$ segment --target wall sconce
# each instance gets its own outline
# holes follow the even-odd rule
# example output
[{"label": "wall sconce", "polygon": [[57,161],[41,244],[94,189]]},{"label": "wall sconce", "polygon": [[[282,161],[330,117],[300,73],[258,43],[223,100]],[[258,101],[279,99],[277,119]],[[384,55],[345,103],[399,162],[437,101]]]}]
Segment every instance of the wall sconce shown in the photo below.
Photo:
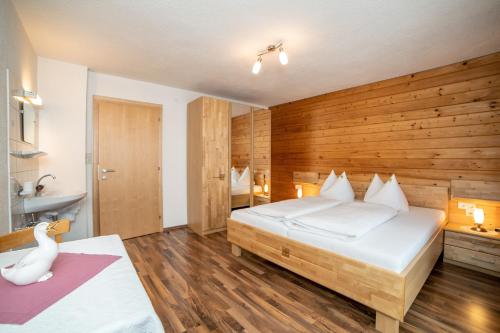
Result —
[{"label": "wall sconce", "polygon": [[295,188],[297,192],[297,198],[300,198],[298,199],[302,198],[303,194],[302,187],[302,185],[295,185]]},{"label": "wall sconce", "polygon": [[40,106],[44,103],[43,102],[40,96],[39,96],[34,92],[23,89],[19,89],[21,90],[18,90],[13,93],[13,97],[20,102],[25,103],[34,104],[32,105]]},{"label": "wall sconce", "polygon": [[484,210],[480,208],[475,208],[473,213],[474,223],[475,221],[475,226],[471,228],[472,230],[480,232],[487,232],[487,230],[483,227],[484,219],[485,219]]},{"label": "wall sconce", "polygon": [[266,181],[266,177],[264,173],[263,180],[263,190],[265,195],[267,195],[269,191],[269,189],[268,185]]}]

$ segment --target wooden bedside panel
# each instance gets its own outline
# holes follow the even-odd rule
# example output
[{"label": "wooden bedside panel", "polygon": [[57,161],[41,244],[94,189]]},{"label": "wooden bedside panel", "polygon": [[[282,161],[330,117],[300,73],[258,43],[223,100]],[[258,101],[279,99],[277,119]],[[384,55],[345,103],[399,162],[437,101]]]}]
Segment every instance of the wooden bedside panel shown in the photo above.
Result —
[{"label": "wooden bedside panel", "polygon": [[270,197],[265,197],[257,195],[254,195],[254,206],[265,204],[271,203],[270,202]]},{"label": "wooden bedside panel", "polygon": [[479,267],[485,269],[497,272],[500,272],[500,257],[486,253],[479,252],[468,249],[458,247],[449,245],[445,245],[444,250],[444,255],[445,259],[454,260],[452,261],[460,262]]},{"label": "wooden bedside panel", "polygon": [[493,255],[500,256],[500,241],[483,237],[447,231],[445,234],[445,244],[455,246]]}]

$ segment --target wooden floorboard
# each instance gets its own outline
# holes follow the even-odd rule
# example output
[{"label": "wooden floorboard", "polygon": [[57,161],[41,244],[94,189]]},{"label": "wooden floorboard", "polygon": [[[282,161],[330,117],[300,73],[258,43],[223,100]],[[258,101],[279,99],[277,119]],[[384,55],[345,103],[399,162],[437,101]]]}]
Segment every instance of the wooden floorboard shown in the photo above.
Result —
[{"label": "wooden floorboard", "polygon": [[[201,237],[185,228],[126,240],[125,245],[138,273],[167,332],[371,332],[375,332],[375,313],[369,308],[247,252],[240,257],[233,257],[224,232]],[[500,279],[439,261],[399,328],[401,332],[500,332]]]}]

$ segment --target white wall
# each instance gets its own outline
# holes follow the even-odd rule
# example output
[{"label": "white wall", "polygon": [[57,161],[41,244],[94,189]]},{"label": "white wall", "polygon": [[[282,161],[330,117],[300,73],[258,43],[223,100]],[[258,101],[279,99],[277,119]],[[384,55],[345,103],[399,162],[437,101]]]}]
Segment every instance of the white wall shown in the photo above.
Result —
[{"label": "white wall", "polygon": [[[55,181],[44,179],[47,191],[68,192],[86,192],[86,184],[85,153],[86,147],[86,109],[87,87],[87,67],[38,57],[38,91],[44,102],[43,108],[39,113],[39,146],[42,151],[46,151],[48,155],[39,159],[39,174],[51,173],[58,177]],[[82,238],[89,236],[87,217],[85,205],[88,199],[81,203],[82,208],[75,221],[72,225],[72,232],[65,238],[68,240]]]},{"label": "white wall", "polygon": [[44,101],[43,109],[40,113],[39,141],[41,150],[49,152],[47,156],[40,158],[39,174],[50,173],[56,174],[56,181],[46,179],[48,191],[66,192],[87,191],[87,197],[81,204],[82,208],[67,239],[78,239],[92,236],[92,127],[93,95],[102,96],[160,104],[163,106],[163,144],[162,149],[163,159],[162,163],[163,179],[163,218],[165,227],[187,224],[186,133],[186,118],[187,104],[201,95],[200,93],[88,71],[87,67],[38,57],[38,90]]},{"label": "white wall", "polygon": [[[37,162],[28,160],[20,162],[21,168],[17,168],[17,158],[9,158],[9,151],[20,149],[33,149],[30,145],[21,143],[20,136],[19,105],[12,97],[11,91],[23,88],[32,91],[37,91],[37,60],[34,50],[12,3],[4,0],[0,2],[0,234],[11,232],[11,207],[17,208],[21,203],[17,193],[13,179],[24,181],[36,176]],[[23,221],[21,215],[15,214],[21,224]]]},{"label": "white wall", "polygon": [[[94,95],[153,103],[163,105],[163,145],[162,149],[163,161],[163,219],[165,227],[182,225],[187,223],[187,187],[186,162],[187,142],[186,137],[187,121],[187,104],[201,95],[200,93],[139,81],[93,72],[89,72],[88,78],[87,123],[92,125],[92,100]],[[87,151],[91,152],[92,148],[91,141],[92,136],[91,126],[88,126],[87,139]],[[91,183],[91,177],[88,177],[87,185],[90,193]],[[91,175],[91,168],[88,164],[87,175]],[[91,211],[87,211],[88,216],[91,216]]]}]

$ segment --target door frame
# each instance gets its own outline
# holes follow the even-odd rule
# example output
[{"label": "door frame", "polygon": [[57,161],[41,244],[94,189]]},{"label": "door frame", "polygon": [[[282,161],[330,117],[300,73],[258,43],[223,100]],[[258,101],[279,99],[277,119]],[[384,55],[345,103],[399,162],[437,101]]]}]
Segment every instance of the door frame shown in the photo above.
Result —
[{"label": "door frame", "polygon": [[93,237],[100,236],[100,223],[99,190],[98,174],[99,140],[99,110],[98,106],[100,102],[117,102],[125,104],[130,104],[151,107],[156,107],[160,109],[159,128],[159,136],[160,140],[159,149],[159,156],[160,164],[158,196],[159,204],[159,227],[158,232],[162,232],[164,228],[163,223],[163,160],[162,156],[163,142],[163,105],[159,104],[137,101],[94,95],[93,98],[92,125],[92,198]]}]

